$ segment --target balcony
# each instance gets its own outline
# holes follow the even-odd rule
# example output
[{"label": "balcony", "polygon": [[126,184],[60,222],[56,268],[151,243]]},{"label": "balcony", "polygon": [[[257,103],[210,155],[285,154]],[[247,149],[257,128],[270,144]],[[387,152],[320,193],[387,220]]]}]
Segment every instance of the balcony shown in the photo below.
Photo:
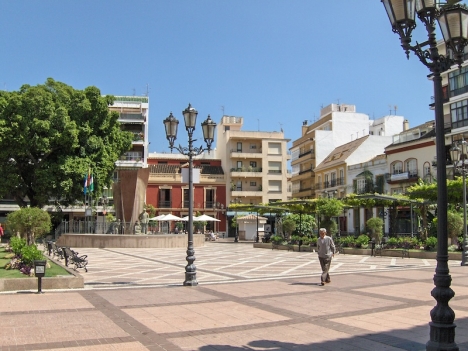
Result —
[{"label": "balcony", "polygon": [[243,178],[251,177],[253,178],[262,176],[262,168],[260,167],[244,167],[240,168],[232,168],[230,169],[231,173],[231,177],[245,177]]},{"label": "balcony", "polygon": [[417,169],[412,171],[402,172],[397,172],[393,173],[387,181],[388,183],[399,182],[409,180],[416,180],[419,178]]},{"label": "balcony", "polygon": [[247,190],[238,189],[231,191],[231,197],[261,197],[263,196],[263,192],[260,190],[255,190],[249,189]]},{"label": "balcony", "polygon": [[120,113],[119,118],[119,122],[123,123],[121,124],[130,123],[139,123],[137,122],[143,123],[145,122],[145,118],[142,114],[128,113]]},{"label": "balcony", "polygon": [[251,158],[262,158],[263,156],[262,149],[251,149],[247,151],[239,150],[231,150],[231,158],[242,158],[246,159]]},{"label": "balcony", "polygon": [[160,200],[158,203],[158,208],[171,208],[171,201]]}]

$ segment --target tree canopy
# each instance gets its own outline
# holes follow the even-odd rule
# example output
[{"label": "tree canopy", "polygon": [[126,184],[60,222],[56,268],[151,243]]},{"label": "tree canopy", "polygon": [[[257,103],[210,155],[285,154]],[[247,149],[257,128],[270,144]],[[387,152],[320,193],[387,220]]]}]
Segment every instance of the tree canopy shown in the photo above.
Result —
[{"label": "tree canopy", "polygon": [[93,172],[96,192],[106,184],[110,184],[114,168],[114,164],[118,157],[131,147],[132,133],[122,131],[118,119],[118,113],[109,111],[108,106],[113,104],[114,100],[113,96],[101,96],[100,90],[93,86],[80,90],[49,78],[44,84],[35,86],[23,85],[19,91],[0,91],[0,167],[3,179],[0,185],[0,197],[12,197],[20,207],[26,207],[28,198],[32,207],[41,207],[48,203],[50,199],[54,199],[57,205],[67,206],[83,198],[83,178],[90,168]]}]

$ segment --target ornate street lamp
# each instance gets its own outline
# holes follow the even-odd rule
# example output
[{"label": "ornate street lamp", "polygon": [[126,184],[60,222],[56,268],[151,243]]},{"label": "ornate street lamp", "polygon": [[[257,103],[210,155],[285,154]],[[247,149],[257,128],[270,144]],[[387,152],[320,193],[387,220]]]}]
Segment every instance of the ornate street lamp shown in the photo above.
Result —
[{"label": "ornate street lamp", "polygon": [[212,143],[214,138],[214,131],[216,127],[216,123],[211,120],[210,116],[201,124],[204,138],[208,148],[198,147],[193,147],[193,142],[197,141],[192,139],[195,128],[198,112],[189,104],[187,108],[182,112],[184,117],[185,126],[188,133],[188,147],[174,146],[174,142],[177,137],[177,131],[179,122],[171,113],[163,122],[165,126],[166,135],[171,151],[175,148],[178,151],[189,158],[189,199],[188,232],[188,240],[187,255],[186,259],[188,263],[185,268],[185,280],[183,283],[184,286],[197,286],[198,284],[196,277],[196,266],[194,265],[195,257],[195,253],[193,245],[193,204],[194,200],[193,191],[193,157],[199,155],[206,150],[210,152]]},{"label": "ornate street lamp", "polygon": [[455,171],[459,171],[462,175],[463,183],[463,220],[464,225],[463,236],[463,249],[461,265],[464,266],[468,265],[468,251],[467,224],[466,201],[466,173],[468,170],[466,167],[468,144],[465,140],[458,142],[454,142],[453,146],[450,150],[451,156],[454,166],[454,177],[455,175]]},{"label": "ornate street lamp", "polygon": [[[392,26],[392,30],[400,36],[401,45],[407,56],[413,52],[424,65],[431,71],[434,88],[434,102],[436,129],[436,144],[438,199],[438,229],[437,264],[434,277],[435,288],[430,292],[438,304],[431,310],[430,339],[426,345],[426,350],[459,350],[455,342],[455,314],[448,304],[454,293],[450,287],[451,279],[448,266],[447,203],[446,164],[444,129],[443,104],[441,72],[448,70],[455,63],[461,66],[464,49],[468,41],[467,32],[468,10],[463,4],[440,6],[439,0],[381,0],[384,5]],[[415,14],[425,26],[428,40],[411,46],[411,34],[416,25]],[[439,55],[436,37],[436,19],[443,34],[448,56]]]}]

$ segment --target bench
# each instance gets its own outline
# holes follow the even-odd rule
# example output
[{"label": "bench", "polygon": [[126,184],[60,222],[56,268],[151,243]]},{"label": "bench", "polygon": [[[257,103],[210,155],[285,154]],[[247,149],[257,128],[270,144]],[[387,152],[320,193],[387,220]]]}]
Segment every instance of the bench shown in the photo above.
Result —
[{"label": "bench", "polygon": [[57,256],[59,260],[63,259],[64,257],[63,253],[63,249],[60,247],[55,244],[57,243],[52,243],[52,258],[55,258]]},{"label": "bench", "polygon": [[68,264],[70,263],[74,264],[74,268],[73,268],[76,272],[77,268],[84,268],[87,273],[87,263],[88,265],[87,255],[81,255],[80,257],[79,253],[72,250],[68,247],[64,247],[63,249],[65,260],[65,264],[68,268]]},{"label": "bench", "polygon": [[396,248],[398,249],[389,248],[387,244],[381,244],[383,243],[375,245],[374,254],[374,256],[377,256],[379,254],[381,257],[383,251],[400,251],[403,259],[404,257],[410,258],[409,254],[409,250],[406,248]]}]

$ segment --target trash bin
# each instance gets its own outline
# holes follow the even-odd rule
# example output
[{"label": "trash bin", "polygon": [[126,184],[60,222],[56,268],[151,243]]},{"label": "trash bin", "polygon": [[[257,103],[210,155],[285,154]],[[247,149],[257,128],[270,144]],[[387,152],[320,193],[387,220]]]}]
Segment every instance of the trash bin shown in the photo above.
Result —
[{"label": "trash bin", "polygon": [[41,279],[45,276],[46,264],[46,260],[34,260],[34,269],[35,275],[38,279],[38,289],[37,293],[42,293],[42,283]]}]

